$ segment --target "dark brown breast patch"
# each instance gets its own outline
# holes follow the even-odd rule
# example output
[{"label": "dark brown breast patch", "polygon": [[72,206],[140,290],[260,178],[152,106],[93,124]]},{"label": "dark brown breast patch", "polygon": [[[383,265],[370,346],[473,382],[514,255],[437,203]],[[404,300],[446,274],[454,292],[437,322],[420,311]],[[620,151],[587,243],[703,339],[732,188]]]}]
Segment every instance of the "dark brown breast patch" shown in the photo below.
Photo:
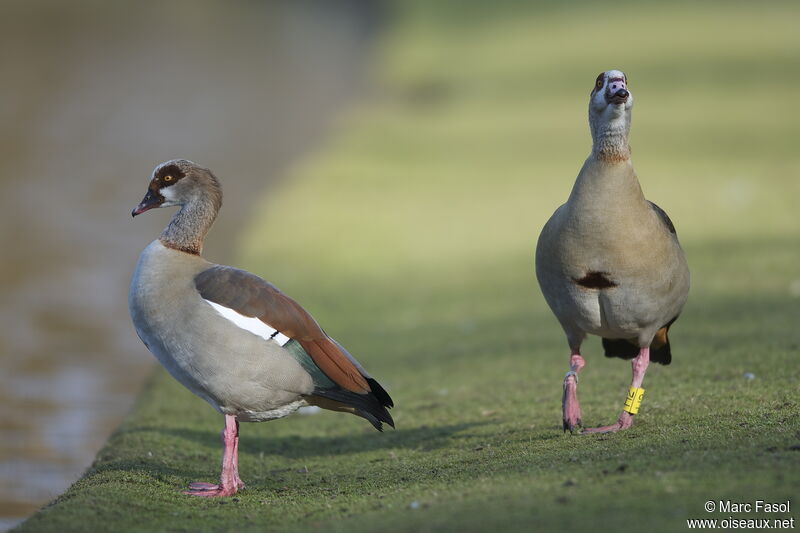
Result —
[{"label": "dark brown breast patch", "polygon": [[617,286],[617,283],[613,282],[608,276],[608,274],[604,272],[593,271],[588,273],[580,279],[573,277],[573,281],[577,284],[583,287],[593,289],[605,289]]}]

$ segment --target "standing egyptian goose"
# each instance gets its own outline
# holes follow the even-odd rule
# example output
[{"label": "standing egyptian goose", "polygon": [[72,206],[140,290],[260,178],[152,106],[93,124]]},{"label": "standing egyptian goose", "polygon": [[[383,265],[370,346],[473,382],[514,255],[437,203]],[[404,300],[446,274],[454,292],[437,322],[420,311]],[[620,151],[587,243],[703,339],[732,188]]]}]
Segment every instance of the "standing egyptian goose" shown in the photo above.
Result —
[{"label": "standing egyptian goose", "polygon": [[601,335],[606,356],[632,359],[632,382],[624,408],[615,425],[584,429],[584,433],[610,432],[630,428],[643,396],[642,382],[650,360],[667,365],[672,360],[667,331],[677,318],[687,298],[690,280],[688,267],[671,221],[663,210],[645,199],[631,162],[628,141],[633,100],[624,72],[611,70],[598,75],[589,100],[589,121],[593,142],[592,152],[581,169],[567,202],[558,208],[543,228],[536,248],[536,275],[545,298],[565,332],[570,350],[570,369],[563,382],[563,429],[573,431],[582,424],[577,394],[578,374],[585,364],[579,349],[587,334]]},{"label": "standing egyptian goose", "polygon": [[387,409],[394,405],[389,395],[341,345],[327,335],[299,304],[256,275],[235,268],[213,264],[200,257],[204,240],[220,209],[222,194],[219,182],[210,171],[186,160],[172,160],[156,166],[145,197],[132,213],[133,217],[156,207],[181,206],[159,238],[146,247],[138,261],[130,288],[129,308],[136,331],[143,342],[175,379],[224,415],[222,471],[219,484],[192,483],[186,494],[205,496],[230,496],[244,486],[238,474],[238,421],[258,422],[281,418],[306,405],[353,413],[368,420],[379,431],[383,422],[395,426]]}]

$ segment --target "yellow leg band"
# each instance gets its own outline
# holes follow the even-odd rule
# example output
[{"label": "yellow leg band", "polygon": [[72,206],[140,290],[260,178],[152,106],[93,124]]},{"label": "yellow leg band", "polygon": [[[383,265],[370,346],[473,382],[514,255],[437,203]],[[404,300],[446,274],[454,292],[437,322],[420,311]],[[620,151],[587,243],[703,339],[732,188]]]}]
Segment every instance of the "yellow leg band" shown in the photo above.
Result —
[{"label": "yellow leg band", "polygon": [[639,388],[631,387],[629,390],[623,409],[623,410],[632,414],[637,414],[641,405],[643,398],[645,390],[643,388]]}]

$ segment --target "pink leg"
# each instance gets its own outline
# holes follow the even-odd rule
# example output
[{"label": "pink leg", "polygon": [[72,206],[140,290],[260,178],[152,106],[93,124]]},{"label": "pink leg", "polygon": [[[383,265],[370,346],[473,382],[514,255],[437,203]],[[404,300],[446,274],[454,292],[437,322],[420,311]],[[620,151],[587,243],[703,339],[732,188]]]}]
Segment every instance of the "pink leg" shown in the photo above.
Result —
[{"label": "pink leg", "polygon": [[[642,384],[650,359],[650,350],[648,346],[640,349],[639,355],[632,360],[632,371],[633,375],[631,385],[632,388],[640,388]],[[584,430],[582,434],[615,432],[621,430],[627,429],[633,425],[633,415],[624,410],[615,424],[594,428],[589,428]]]},{"label": "pink leg", "polygon": [[184,494],[208,497],[219,497],[230,496],[236,493],[240,486],[241,481],[238,477],[238,450],[238,423],[234,415],[225,415],[225,427],[222,432],[223,449],[222,468],[219,485],[201,482],[191,483],[188,491],[184,491]]},{"label": "pink leg", "polygon": [[245,485],[239,476],[238,469],[238,450],[239,438],[238,429],[239,425],[237,420],[236,425],[236,435],[234,444],[233,457],[233,466],[234,470],[233,473],[235,482],[238,489],[244,489]]},{"label": "pink leg", "polygon": [[584,360],[577,349],[573,349],[570,358],[570,370],[565,377],[563,385],[562,408],[563,430],[573,432],[576,428],[582,424],[580,407],[577,396],[577,388],[578,374],[585,364]]}]

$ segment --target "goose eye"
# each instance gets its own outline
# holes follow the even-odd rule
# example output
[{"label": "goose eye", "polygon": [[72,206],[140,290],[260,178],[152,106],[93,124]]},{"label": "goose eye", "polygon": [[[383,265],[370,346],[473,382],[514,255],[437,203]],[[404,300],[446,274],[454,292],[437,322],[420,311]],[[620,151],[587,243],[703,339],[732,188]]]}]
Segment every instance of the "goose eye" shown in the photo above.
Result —
[{"label": "goose eye", "polygon": [[596,88],[598,89],[602,88],[603,84],[603,80],[602,79],[598,79],[596,83]]},{"label": "goose eye", "polygon": [[173,180],[173,176],[169,175],[167,175],[163,177],[163,181],[168,182],[172,181]]}]

